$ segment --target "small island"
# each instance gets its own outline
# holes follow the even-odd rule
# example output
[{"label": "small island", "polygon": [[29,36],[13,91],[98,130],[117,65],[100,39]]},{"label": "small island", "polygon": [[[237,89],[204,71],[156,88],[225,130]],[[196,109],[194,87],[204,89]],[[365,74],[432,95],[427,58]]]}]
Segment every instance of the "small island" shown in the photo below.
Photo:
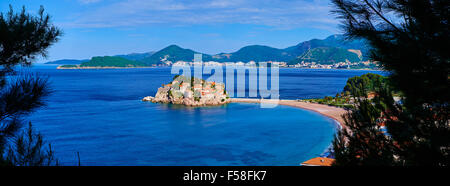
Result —
[{"label": "small island", "polygon": [[225,89],[225,84],[216,82],[206,81],[202,79],[178,75],[176,75],[171,83],[165,85],[163,84],[158,90],[155,96],[156,97],[148,96],[142,99],[142,101],[149,101],[155,103],[163,103],[180,104],[188,106],[201,106],[220,105],[225,104],[230,102],[230,99]]},{"label": "small island", "polygon": [[99,69],[118,68],[142,68],[149,67],[149,66],[141,62],[134,61],[126,59],[121,57],[113,56],[104,56],[102,57],[94,57],[90,60],[82,63],[78,65],[74,64],[69,64],[58,66],[57,69]]}]

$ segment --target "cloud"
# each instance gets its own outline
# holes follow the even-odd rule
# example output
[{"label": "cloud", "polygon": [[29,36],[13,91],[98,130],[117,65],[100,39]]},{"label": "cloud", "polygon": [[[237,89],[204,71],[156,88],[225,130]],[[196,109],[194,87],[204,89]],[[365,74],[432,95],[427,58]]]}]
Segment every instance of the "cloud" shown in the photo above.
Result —
[{"label": "cloud", "polygon": [[[288,29],[300,27],[325,28],[334,29],[338,23],[330,13],[329,1],[317,0],[302,0],[298,1],[284,0],[227,0],[229,1],[215,0],[179,1],[171,0],[125,0],[116,3],[100,6],[96,9],[83,12],[77,19],[66,24],[66,26],[75,27],[91,28],[116,27],[127,27],[149,25],[166,25],[177,26],[201,24],[250,24],[270,26],[279,29]],[[86,2],[92,2],[100,0],[79,0]]]},{"label": "cloud", "polygon": [[82,4],[88,4],[100,2],[102,0],[77,0]]}]

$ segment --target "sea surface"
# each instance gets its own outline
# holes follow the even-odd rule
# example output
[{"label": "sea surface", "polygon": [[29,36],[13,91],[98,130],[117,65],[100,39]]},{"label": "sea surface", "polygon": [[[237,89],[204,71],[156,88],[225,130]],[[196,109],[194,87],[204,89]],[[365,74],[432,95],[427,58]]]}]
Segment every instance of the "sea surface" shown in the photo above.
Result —
[{"label": "sea surface", "polygon": [[[233,103],[221,106],[195,108],[165,104],[142,102],[141,99],[146,96],[153,96],[162,84],[170,82],[173,76],[170,68],[112,69],[57,70],[55,65],[36,65],[30,68],[20,68],[19,71],[37,73],[48,77],[53,93],[46,98],[47,105],[41,108],[27,118],[44,136],[46,141],[51,143],[60,164],[65,165],[78,165],[77,152],[79,152],[81,165],[289,165],[293,166],[323,153],[330,144],[336,131],[336,122],[315,112],[284,106],[278,106],[274,108],[260,108],[260,104],[242,103]],[[342,90],[348,78],[368,73],[383,73],[378,71],[350,70],[280,69],[280,98],[285,99],[314,98],[334,95]]]}]

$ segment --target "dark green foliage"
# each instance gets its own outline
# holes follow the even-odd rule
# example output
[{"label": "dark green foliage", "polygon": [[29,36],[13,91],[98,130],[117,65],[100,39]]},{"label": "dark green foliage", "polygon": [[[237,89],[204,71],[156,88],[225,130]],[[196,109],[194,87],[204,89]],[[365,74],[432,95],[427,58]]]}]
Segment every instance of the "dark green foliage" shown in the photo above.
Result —
[{"label": "dark green foliage", "polygon": [[37,17],[31,15],[26,12],[24,6],[20,13],[15,13],[10,5],[10,11],[6,14],[1,13],[0,16],[0,65],[8,69],[13,66],[19,64],[29,65],[36,56],[46,56],[46,49],[54,43],[58,41],[59,37],[62,33],[61,30],[50,24],[48,15],[45,15],[43,7],[40,8]]},{"label": "dark green foliage", "polygon": [[348,79],[343,91],[345,92],[349,92],[356,96],[364,96],[363,93],[370,92],[374,92],[378,90],[378,84],[383,86],[388,83],[387,82],[387,77],[385,77],[381,75],[370,73],[359,76],[353,77]]},{"label": "dark green foliage", "polygon": [[326,104],[332,106],[340,107],[348,109],[356,107],[350,102],[357,99],[353,98],[355,97],[359,99],[362,97],[367,97],[369,93],[374,93],[379,91],[380,87],[392,89],[391,88],[387,77],[376,74],[371,73],[367,73],[360,76],[356,76],[348,79],[346,85],[341,93],[337,93],[334,98],[330,96],[327,96],[322,99],[305,99],[305,101],[322,104]]},{"label": "dark green foliage", "polygon": [[[0,63],[1,67],[0,72],[0,165],[47,165],[54,160],[47,157],[52,156],[51,148],[47,149],[40,135],[35,134],[30,127],[25,133],[20,134],[23,123],[22,118],[28,115],[38,108],[44,105],[44,99],[50,92],[48,85],[47,78],[34,74],[19,74],[13,71],[12,67],[15,65],[29,65],[38,56],[46,56],[46,49],[58,40],[62,32],[49,22],[49,16],[44,14],[44,10],[42,6],[37,17],[29,15],[23,8],[21,13],[15,13],[11,7],[9,12],[6,15],[2,13],[0,17]],[[6,76],[10,76],[7,81]],[[43,152],[49,150],[47,154]]]},{"label": "dark green foliage", "polygon": [[331,106],[339,107],[347,109],[349,108],[353,108],[353,104],[352,106],[349,102],[349,98],[351,97],[334,97],[326,96],[325,98],[313,99],[306,99],[302,100],[305,101],[315,103],[323,104]]},{"label": "dark green foliage", "polygon": [[[355,104],[356,108],[346,115],[346,123],[349,127],[348,132],[340,132],[336,138],[334,144],[337,165],[421,165],[448,166],[450,162],[449,148],[450,144],[449,104],[450,86],[449,70],[450,66],[450,49],[448,43],[450,43],[449,17],[450,1],[446,0],[386,0],[374,1],[332,0],[336,8],[335,12],[343,22],[343,26],[349,38],[365,38],[372,47],[370,59],[380,62],[383,67],[390,72],[389,81],[396,90],[401,92],[404,97],[400,105],[393,101],[392,91],[381,86],[377,92],[375,99],[370,103],[365,99],[358,99]],[[380,121],[374,119],[382,119],[387,128],[388,138],[379,135],[376,129]],[[362,88],[363,94],[366,89]]]},{"label": "dark green foliage", "polygon": [[[28,115],[41,106],[45,105],[44,99],[50,92],[47,81],[47,79],[40,76],[27,74],[28,75],[19,76],[3,87],[0,96],[0,164],[6,165],[26,165],[22,162],[28,162],[30,166],[32,162],[36,163],[34,159],[25,159],[28,158],[36,158],[39,154],[35,154],[32,156],[23,156],[12,159],[11,155],[15,154],[28,153],[28,152],[15,151],[22,148],[16,145],[23,144],[17,142],[27,142],[22,140],[23,136],[17,136],[21,129],[23,124],[23,122],[21,118]],[[44,151],[46,148],[42,142],[36,144],[34,143],[29,145],[36,145],[32,148]],[[27,138],[28,141],[40,140],[42,139],[34,139],[34,137],[42,137],[39,135],[31,135],[33,139]],[[11,139],[19,139],[23,141],[15,141]],[[4,151],[8,146],[9,150]],[[47,164],[39,164],[43,166]],[[44,155],[42,158],[45,159]]]},{"label": "dark green foliage", "polygon": [[78,65],[72,65],[68,64],[66,65],[62,65],[59,67],[66,68],[77,68],[80,66]]},{"label": "dark green foliage", "polygon": [[147,65],[141,62],[134,61],[119,57],[109,56],[105,56],[103,57],[93,57],[90,61],[81,63],[80,66],[81,67],[142,67],[147,66]]},{"label": "dark green foliage", "polygon": [[6,162],[11,165],[20,166],[43,166],[58,165],[58,163],[54,156],[54,152],[50,144],[48,144],[48,148],[46,145],[41,134],[34,131],[30,122],[27,129],[20,134],[13,138],[13,142],[8,149],[7,152]]},{"label": "dark green foliage", "polygon": [[[352,165],[377,166],[389,166],[402,165],[401,161],[395,160],[394,155],[395,146],[394,140],[381,131],[380,124],[384,122],[384,117],[388,110],[387,103],[393,107],[400,107],[400,105],[394,102],[392,94],[390,89],[379,81],[369,82],[371,81],[360,81],[357,85],[350,89],[352,97],[355,102],[352,107],[347,107],[351,110],[343,116],[346,128],[338,132],[333,142],[333,146],[336,160],[335,165],[344,166]],[[367,98],[370,89],[363,87],[370,87],[365,83],[373,83],[373,87],[379,87],[375,90],[378,94],[372,99]]]},{"label": "dark green foliage", "polygon": [[[333,142],[334,152],[336,160],[335,165],[342,166],[356,165],[363,166],[390,166],[401,165],[402,162],[394,159],[394,150],[395,148],[393,140],[388,136],[380,131],[380,128],[377,124],[383,112],[387,108],[383,107],[385,100],[380,99],[381,96],[371,100],[365,98],[367,97],[355,97],[356,101],[355,107],[351,108],[351,112],[349,112],[343,116],[345,123],[345,129],[339,131]],[[389,101],[393,102],[392,97],[387,95],[383,98],[390,98]],[[361,91],[365,93],[369,92]]]},{"label": "dark green foliage", "polygon": [[0,103],[2,103],[0,112],[0,119],[7,119],[12,117],[16,115],[23,115],[27,114],[31,112],[35,109],[44,105],[45,104],[43,98],[49,94],[50,92],[48,85],[47,78],[42,77],[38,75],[25,74],[27,75],[18,76],[15,80],[10,81],[8,85],[2,88],[2,94],[0,94]]}]

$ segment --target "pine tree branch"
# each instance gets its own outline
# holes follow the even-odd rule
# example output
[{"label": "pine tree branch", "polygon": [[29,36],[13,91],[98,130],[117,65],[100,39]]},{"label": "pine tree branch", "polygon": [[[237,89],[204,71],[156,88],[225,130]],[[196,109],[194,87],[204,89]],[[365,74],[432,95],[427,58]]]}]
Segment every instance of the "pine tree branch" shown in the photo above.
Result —
[{"label": "pine tree branch", "polygon": [[378,11],[374,8],[372,4],[367,1],[369,0],[364,0],[364,1],[366,4],[367,5],[382,19],[387,23],[390,25],[396,30],[400,32],[402,31],[398,28],[392,23],[388,20]]}]

